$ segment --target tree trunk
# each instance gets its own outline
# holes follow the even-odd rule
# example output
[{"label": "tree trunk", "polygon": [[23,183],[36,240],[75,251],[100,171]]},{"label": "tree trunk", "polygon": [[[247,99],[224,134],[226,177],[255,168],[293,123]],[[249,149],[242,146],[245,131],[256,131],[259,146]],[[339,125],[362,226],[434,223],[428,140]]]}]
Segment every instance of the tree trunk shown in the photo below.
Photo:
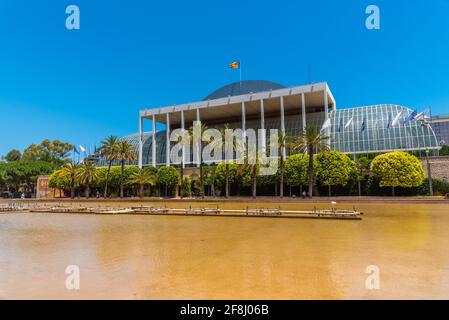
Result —
[{"label": "tree trunk", "polygon": [[75,197],[75,185],[74,178],[71,182],[70,195],[71,199],[74,199]]},{"label": "tree trunk", "polygon": [[284,194],[284,161],[283,156],[281,153],[280,162],[280,198],[283,198]]},{"label": "tree trunk", "polygon": [[392,195],[394,198],[395,194],[395,188],[396,187],[392,186]]},{"label": "tree trunk", "polygon": [[90,195],[90,188],[89,184],[87,184],[85,190],[85,195],[86,199],[89,199]]},{"label": "tree trunk", "polygon": [[363,195],[361,193],[361,182],[362,181],[358,180],[358,190],[359,196]]},{"label": "tree trunk", "polygon": [[203,174],[203,170],[202,163],[200,163],[200,169],[199,167],[200,171],[200,194],[201,198],[204,198],[204,185]]},{"label": "tree trunk", "polygon": [[120,183],[120,198],[123,198],[124,196],[124,180],[123,182],[124,178],[124,161],[121,162],[121,166]]},{"label": "tree trunk", "polygon": [[180,183],[180,190],[181,188],[180,195],[181,200],[183,197],[183,193],[184,179],[184,175],[183,162],[181,162],[180,175],[181,182]]},{"label": "tree trunk", "polygon": [[168,197],[168,186],[169,185],[165,184],[165,197]]},{"label": "tree trunk", "polygon": [[252,180],[252,197],[255,198],[256,198],[257,194],[257,171],[258,170],[254,169]]},{"label": "tree trunk", "polygon": [[215,168],[212,173],[212,177],[211,192],[212,197],[215,198]]},{"label": "tree trunk", "polygon": [[112,161],[110,161],[109,164],[106,177],[104,192],[104,198],[107,198],[108,196],[108,182],[111,168],[112,164]]},{"label": "tree trunk", "polygon": [[308,183],[309,195],[311,199],[313,195],[313,177],[314,173],[313,154],[313,146],[309,145],[308,149],[309,155],[308,174]]},{"label": "tree trunk", "polygon": [[230,163],[226,162],[226,166],[224,167],[226,167],[225,176],[225,197],[228,198],[229,196],[229,164]]},{"label": "tree trunk", "polygon": [[331,197],[331,185],[329,185],[328,188],[329,197]]},{"label": "tree trunk", "polygon": [[142,198],[143,198],[144,194],[144,184],[140,184],[139,189],[140,187],[139,192],[139,197]]}]

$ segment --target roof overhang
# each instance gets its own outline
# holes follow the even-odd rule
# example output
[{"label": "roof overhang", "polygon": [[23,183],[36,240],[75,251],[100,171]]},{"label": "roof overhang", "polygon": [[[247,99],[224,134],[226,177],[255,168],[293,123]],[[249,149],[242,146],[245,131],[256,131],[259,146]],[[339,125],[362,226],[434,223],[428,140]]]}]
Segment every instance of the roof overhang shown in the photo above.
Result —
[{"label": "roof overhang", "polygon": [[181,112],[184,112],[184,120],[187,125],[196,120],[197,116],[197,110],[199,110],[201,122],[209,123],[230,122],[234,120],[240,120],[242,117],[242,103],[244,103],[245,109],[245,114],[247,119],[260,117],[260,101],[263,100],[264,106],[265,117],[278,116],[280,111],[281,97],[284,99],[284,114],[302,113],[302,96],[304,93],[305,107],[307,113],[324,111],[326,95],[329,109],[336,109],[336,102],[327,84],[327,82],[313,84],[293,87],[235,96],[231,96],[223,98],[158,108],[143,109],[140,113],[140,117],[152,120],[154,115],[155,122],[166,123],[168,113],[171,126],[180,126],[181,122]]}]

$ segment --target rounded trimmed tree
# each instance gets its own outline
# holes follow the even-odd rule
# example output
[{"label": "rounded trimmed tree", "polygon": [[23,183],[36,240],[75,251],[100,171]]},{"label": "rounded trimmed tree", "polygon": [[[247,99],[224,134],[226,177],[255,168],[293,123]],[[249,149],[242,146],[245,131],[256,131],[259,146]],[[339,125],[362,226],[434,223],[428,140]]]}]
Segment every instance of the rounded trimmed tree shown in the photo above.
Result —
[{"label": "rounded trimmed tree", "polygon": [[324,186],[327,186],[329,191],[329,196],[331,196],[331,187],[339,185],[340,186],[346,186],[353,174],[356,169],[355,163],[345,154],[341,152],[337,151],[326,151],[316,155],[316,177],[319,183]]},{"label": "rounded trimmed tree", "polygon": [[422,165],[416,157],[405,152],[391,152],[379,155],[371,162],[371,170],[375,176],[379,179],[379,183],[380,187],[391,187],[393,197],[395,194],[395,187],[404,187],[408,188],[421,186],[425,178],[425,174]]},{"label": "rounded trimmed tree", "polygon": [[165,187],[165,196],[169,196],[168,195],[173,193],[173,191],[178,184],[180,178],[179,173],[177,169],[171,166],[164,166],[160,167],[157,173],[156,178],[158,184]]}]

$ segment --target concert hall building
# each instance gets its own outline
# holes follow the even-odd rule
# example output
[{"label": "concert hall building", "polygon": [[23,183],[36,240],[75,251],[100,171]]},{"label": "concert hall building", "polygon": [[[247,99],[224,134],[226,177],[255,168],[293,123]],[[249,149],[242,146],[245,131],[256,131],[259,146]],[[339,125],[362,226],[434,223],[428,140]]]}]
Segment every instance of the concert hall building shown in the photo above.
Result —
[{"label": "concert hall building", "polygon": [[[337,103],[328,84],[324,82],[292,87],[286,87],[269,81],[251,80],[231,84],[216,90],[201,101],[170,106],[144,109],[139,112],[139,133],[122,138],[132,143],[138,151],[138,166],[150,166],[171,165],[168,145],[171,130],[178,128],[188,129],[196,119],[210,128],[220,128],[227,124],[232,128],[253,129],[278,129],[289,135],[296,135],[309,125],[322,127],[327,118],[332,123],[328,131],[331,148],[352,155],[398,151],[437,151],[440,147],[431,125],[423,125],[423,121],[403,121],[414,111],[407,107],[394,104],[384,104],[347,108],[337,108]],[[391,121],[400,115],[401,119],[399,126],[392,126]],[[187,161],[185,165],[191,166],[192,162]]]}]

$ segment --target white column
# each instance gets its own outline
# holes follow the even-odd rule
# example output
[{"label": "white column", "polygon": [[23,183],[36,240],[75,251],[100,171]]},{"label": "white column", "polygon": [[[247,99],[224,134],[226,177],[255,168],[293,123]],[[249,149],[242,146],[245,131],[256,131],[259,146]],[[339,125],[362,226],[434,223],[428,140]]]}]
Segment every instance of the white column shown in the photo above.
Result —
[{"label": "white column", "polygon": [[[262,98],[260,101],[260,113],[261,123],[260,125],[262,130],[265,129],[264,109],[264,102]],[[263,134],[261,144],[262,144],[262,148],[265,149],[266,147],[266,134],[267,133]]]},{"label": "white column", "polygon": [[143,120],[144,118],[139,115],[139,141],[138,160],[138,167],[141,168],[142,168],[143,164]]},{"label": "white column", "polygon": [[155,115],[153,115],[152,118],[152,166],[155,167],[156,167],[156,126]]},{"label": "white column", "polygon": [[182,167],[185,168],[185,160],[186,162],[185,155],[185,148],[184,137],[185,123],[184,116],[184,112],[185,111],[181,110],[181,122],[182,136],[183,134],[182,141],[183,145],[182,146]]},{"label": "white column", "polygon": [[301,95],[302,112],[302,119],[303,131],[305,131],[306,125],[306,112],[305,99],[305,95],[303,92]]},{"label": "white column", "polygon": [[325,119],[326,121],[329,117],[328,102],[328,100],[327,87],[324,92],[324,101],[325,115]]},{"label": "white column", "polygon": [[242,127],[243,135],[245,135],[246,127],[246,117],[245,104],[243,101],[241,104],[242,120]]},{"label": "white column", "polygon": [[170,120],[169,113],[167,113],[166,116],[166,166],[170,166]]},{"label": "white column", "polygon": [[[195,140],[195,144],[196,143],[197,167],[200,167],[201,163],[202,144],[202,137],[200,137],[199,142],[198,144]],[[196,118],[197,122],[200,122],[201,120],[200,115],[200,111],[198,107],[196,110]],[[200,133],[201,135],[201,132]]]},{"label": "white column", "polygon": [[[281,131],[283,135],[284,138],[285,136],[285,124],[284,107],[284,98],[282,95],[280,98],[280,109],[281,127]],[[284,147],[283,152],[283,158],[286,159],[286,150]]]}]

